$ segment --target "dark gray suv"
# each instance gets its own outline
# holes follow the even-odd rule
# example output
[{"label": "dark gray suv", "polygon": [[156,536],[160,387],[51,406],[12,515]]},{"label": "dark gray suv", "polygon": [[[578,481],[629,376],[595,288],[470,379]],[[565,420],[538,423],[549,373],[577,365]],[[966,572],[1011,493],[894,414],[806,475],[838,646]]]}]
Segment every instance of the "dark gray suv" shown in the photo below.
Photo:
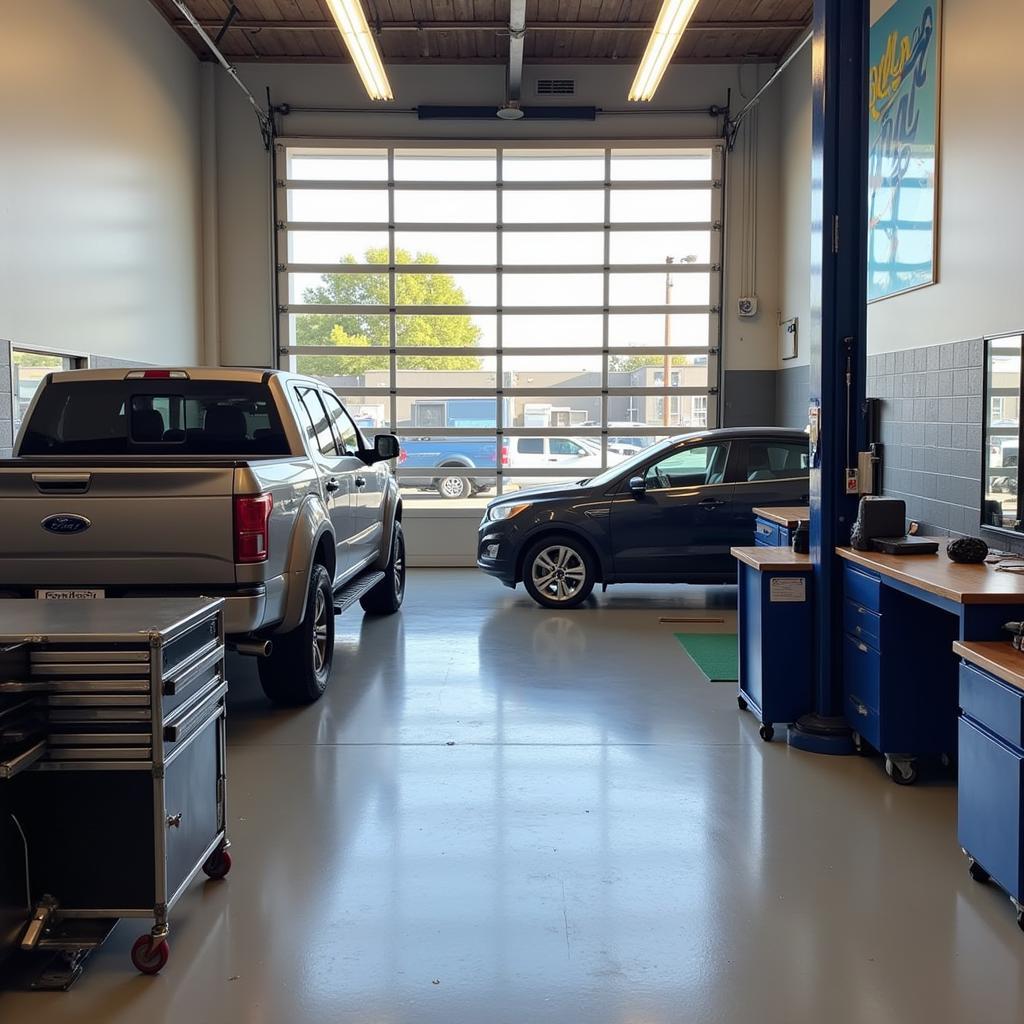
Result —
[{"label": "dark gray suv", "polygon": [[535,601],[545,607],[570,608],[584,601],[597,583],[650,582],[717,584],[736,582],[736,567],[729,548],[754,543],[754,506],[806,505],[809,495],[809,447],[806,432],[781,428],[724,428],[683,435],[652,446],[597,476],[572,483],[534,488],[504,495],[488,505],[478,531],[478,566],[511,588],[522,582]]}]

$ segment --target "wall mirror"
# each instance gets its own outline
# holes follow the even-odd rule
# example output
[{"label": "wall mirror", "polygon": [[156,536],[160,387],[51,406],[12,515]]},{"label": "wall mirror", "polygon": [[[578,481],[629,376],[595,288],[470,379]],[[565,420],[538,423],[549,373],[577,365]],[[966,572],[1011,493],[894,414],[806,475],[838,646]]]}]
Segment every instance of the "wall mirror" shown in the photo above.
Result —
[{"label": "wall mirror", "polygon": [[1019,454],[1021,446],[1022,334],[986,339],[985,354],[985,420],[983,430],[983,462],[981,508],[981,523],[984,528],[1011,532],[1019,536],[1024,533],[1024,523],[1018,504],[1019,484]]}]

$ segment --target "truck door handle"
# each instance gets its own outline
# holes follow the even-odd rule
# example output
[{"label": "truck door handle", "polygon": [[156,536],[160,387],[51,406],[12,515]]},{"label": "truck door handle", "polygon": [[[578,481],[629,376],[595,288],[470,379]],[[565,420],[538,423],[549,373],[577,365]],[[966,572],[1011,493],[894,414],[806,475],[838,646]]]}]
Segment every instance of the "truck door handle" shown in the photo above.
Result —
[{"label": "truck door handle", "polygon": [[325,488],[328,493],[333,493],[339,490],[341,485],[339,480],[336,478],[331,478],[326,481]]},{"label": "truck door handle", "polygon": [[712,509],[720,507],[726,503],[722,499],[706,498],[698,502],[699,507],[707,509]]},{"label": "truck door handle", "polygon": [[366,479],[362,477],[356,477],[354,481],[357,488],[361,488],[366,486]]}]

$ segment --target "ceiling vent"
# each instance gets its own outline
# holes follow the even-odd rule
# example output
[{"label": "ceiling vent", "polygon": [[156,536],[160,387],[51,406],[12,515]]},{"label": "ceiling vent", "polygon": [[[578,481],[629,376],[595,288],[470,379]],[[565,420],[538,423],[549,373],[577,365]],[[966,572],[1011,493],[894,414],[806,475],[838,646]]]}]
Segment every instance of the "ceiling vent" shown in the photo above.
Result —
[{"label": "ceiling vent", "polygon": [[536,90],[538,96],[571,96],[575,95],[575,81],[572,79],[538,79]]}]

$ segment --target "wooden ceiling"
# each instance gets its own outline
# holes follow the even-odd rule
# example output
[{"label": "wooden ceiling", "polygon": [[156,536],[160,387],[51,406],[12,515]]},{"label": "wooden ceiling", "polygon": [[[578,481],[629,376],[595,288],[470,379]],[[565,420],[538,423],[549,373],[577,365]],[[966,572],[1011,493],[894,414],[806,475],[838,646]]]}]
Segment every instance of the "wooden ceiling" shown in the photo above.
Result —
[{"label": "wooden ceiling", "polygon": [[[503,63],[507,60],[509,2],[500,0],[362,0],[369,22],[376,30],[384,63]],[[527,0],[525,63],[637,63],[661,5],[659,0]],[[674,58],[682,63],[724,63],[776,60],[798,39],[810,21],[813,0],[701,0]],[[219,43],[223,54],[234,62],[347,62],[349,57],[324,0],[234,0],[237,12]],[[229,0],[185,0],[189,9],[213,38],[220,32],[232,6]],[[203,43],[170,0],[151,0],[201,58],[210,56]]]}]

